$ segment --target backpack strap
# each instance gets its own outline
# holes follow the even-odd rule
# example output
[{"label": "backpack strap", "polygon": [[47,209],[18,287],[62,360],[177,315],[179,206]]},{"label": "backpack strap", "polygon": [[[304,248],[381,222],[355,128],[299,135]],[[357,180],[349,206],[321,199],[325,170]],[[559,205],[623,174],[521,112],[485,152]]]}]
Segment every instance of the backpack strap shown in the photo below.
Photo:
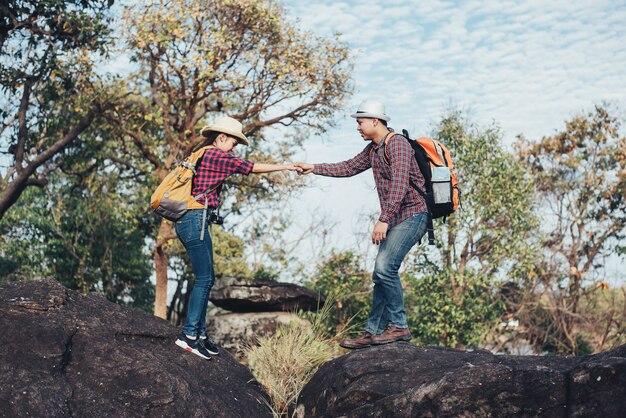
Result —
[{"label": "backpack strap", "polygon": [[387,151],[387,144],[388,142],[394,135],[399,134],[394,131],[390,131],[386,136],[383,142],[383,160],[387,165],[391,165],[389,155]]},{"label": "backpack strap", "polygon": [[440,159],[444,164],[445,166],[449,166],[447,159],[445,158],[445,154],[442,148],[440,143],[438,141],[432,140],[433,144],[438,155]]}]

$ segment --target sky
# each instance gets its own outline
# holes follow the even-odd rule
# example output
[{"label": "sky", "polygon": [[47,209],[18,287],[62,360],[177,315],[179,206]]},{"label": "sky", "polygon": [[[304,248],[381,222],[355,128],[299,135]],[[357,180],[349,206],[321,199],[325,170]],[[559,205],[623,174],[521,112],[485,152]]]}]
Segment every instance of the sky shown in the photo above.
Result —
[{"label": "sky", "polygon": [[[592,111],[595,104],[609,102],[624,121],[626,103],[626,1],[468,1],[366,0],[352,1],[318,0],[314,3],[294,0],[282,0],[287,14],[298,21],[298,26],[317,35],[330,36],[337,31],[355,54],[353,80],[355,91],[342,113],[337,115],[338,126],[322,136],[307,139],[304,150],[296,156],[307,162],[336,162],[355,156],[365,145],[356,132],[356,121],[349,117],[363,100],[371,98],[383,101],[391,118],[390,126],[397,130],[405,128],[414,136],[429,136],[440,117],[452,106],[468,112],[473,122],[485,127],[495,123],[501,127],[504,145],[509,148],[519,134],[531,139],[537,139],[563,128],[565,121],[577,114]],[[366,215],[378,215],[379,207],[371,170],[349,179],[330,179],[311,175],[309,186],[292,205],[300,217],[300,224],[305,225],[310,214],[321,214],[334,221],[328,245],[336,249],[365,248],[372,257],[376,250],[368,247],[366,232],[374,226]],[[606,268],[617,271],[618,264]]]},{"label": "sky", "polygon": [[[372,98],[383,101],[391,118],[390,126],[397,130],[408,129],[412,136],[429,136],[438,121],[451,106],[468,112],[473,122],[483,127],[495,123],[501,127],[504,145],[510,147],[520,133],[530,139],[538,139],[562,128],[566,120],[579,113],[591,111],[594,105],[607,102],[615,108],[622,120],[626,118],[626,0],[526,1],[352,0],[274,0],[284,6],[286,14],[301,29],[322,36],[331,36],[337,32],[354,54],[353,95],[336,117],[337,125],[324,135],[308,138],[295,159],[312,163],[342,161],[355,155],[366,145],[357,133],[355,120],[349,117],[363,100]],[[367,239],[380,210],[371,170],[351,178],[336,179],[308,175],[308,187],[296,198],[284,206],[294,214],[293,234],[297,235],[309,225],[312,218],[324,218],[331,226],[324,251],[354,249],[373,258],[377,249]],[[299,250],[303,258],[320,250],[320,236],[309,236]],[[107,65],[106,71],[124,72],[129,70],[128,56],[122,54],[116,61]],[[621,265],[611,260],[607,272],[617,275]],[[116,2],[116,10],[127,1]]]}]

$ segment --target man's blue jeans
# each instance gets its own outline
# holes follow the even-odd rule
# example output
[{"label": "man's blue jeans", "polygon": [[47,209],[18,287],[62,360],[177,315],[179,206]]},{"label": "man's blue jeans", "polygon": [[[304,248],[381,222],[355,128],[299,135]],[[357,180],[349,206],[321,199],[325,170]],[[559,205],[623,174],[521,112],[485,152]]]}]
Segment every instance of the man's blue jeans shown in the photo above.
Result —
[{"label": "man's blue jeans", "polygon": [[408,328],[403,299],[403,291],[398,272],[404,258],[411,248],[420,240],[427,230],[427,213],[421,213],[408,218],[399,224],[392,227],[387,233],[386,239],[380,244],[375,264],[373,275],[374,288],[373,293],[373,302],[371,311],[367,321],[366,330],[375,336],[382,333],[388,325],[403,328]]},{"label": "man's blue jeans", "polygon": [[206,331],[206,314],[210,291],[214,283],[213,253],[211,236],[205,230],[204,239],[200,240],[203,210],[199,209],[190,210],[177,221],[175,227],[178,237],[183,244],[189,256],[195,276],[195,283],[189,299],[189,305],[185,323],[182,330],[184,334],[191,336],[204,335]]}]

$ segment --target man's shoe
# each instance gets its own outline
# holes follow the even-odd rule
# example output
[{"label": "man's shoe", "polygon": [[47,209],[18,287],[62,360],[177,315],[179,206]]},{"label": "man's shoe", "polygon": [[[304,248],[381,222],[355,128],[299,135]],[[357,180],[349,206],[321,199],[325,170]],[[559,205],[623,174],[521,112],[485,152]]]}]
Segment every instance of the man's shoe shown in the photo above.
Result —
[{"label": "man's shoe", "polygon": [[366,331],[357,337],[353,339],[345,339],[340,342],[340,346],[344,348],[351,349],[357,349],[364,348],[368,347],[372,345],[372,334]]},{"label": "man's shoe", "polygon": [[207,360],[211,359],[209,351],[205,347],[199,338],[194,339],[188,338],[185,334],[181,334],[176,341],[175,344],[180,347]]},{"label": "man's shoe", "polygon": [[397,341],[409,341],[412,337],[408,328],[399,328],[394,326],[390,326],[381,334],[372,337],[371,345],[378,345],[385,344]]},{"label": "man's shoe", "polygon": [[212,339],[206,335],[200,335],[199,337],[199,341],[205,348],[208,352],[209,354],[214,355],[218,355],[219,353],[219,349],[218,347]]}]

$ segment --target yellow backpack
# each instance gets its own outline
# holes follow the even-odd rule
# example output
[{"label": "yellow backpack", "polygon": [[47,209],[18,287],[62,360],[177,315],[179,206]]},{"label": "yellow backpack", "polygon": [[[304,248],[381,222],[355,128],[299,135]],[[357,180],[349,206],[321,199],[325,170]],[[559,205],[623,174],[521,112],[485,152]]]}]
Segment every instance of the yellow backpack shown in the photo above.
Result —
[{"label": "yellow backpack", "polygon": [[168,174],[157,188],[151,197],[151,206],[154,212],[162,217],[171,221],[175,221],[179,219],[190,209],[205,209],[204,217],[206,214],[207,206],[205,198],[205,206],[197,202],[199,198],[208,194],[219,186],[219,184],[201,194],[194,196],[191,193],[192,189],[193,177],[196,173],[196,167],[198,162],[202,157],[207,149],[214,147],[210,145],[199,149],[191,154],[180,163]]}]

